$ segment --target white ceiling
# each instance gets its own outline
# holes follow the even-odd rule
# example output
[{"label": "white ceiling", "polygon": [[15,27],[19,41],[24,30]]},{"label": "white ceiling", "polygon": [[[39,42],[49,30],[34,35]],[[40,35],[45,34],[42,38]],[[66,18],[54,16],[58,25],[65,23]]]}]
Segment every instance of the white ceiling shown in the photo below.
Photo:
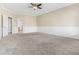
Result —
[{"label": "white ceiling", "polygon": [[61,8],[71,5],[71,3],[42,3],[42,7],[41,5],[42,9],[40,10],[33,10],[32,8],[28,8],[28,6],[31,6],[30,3],[0,3],[1,8],[2,7],[10,10],[17,15],[29,15],[36,16],[44,14],[58,9]]}]

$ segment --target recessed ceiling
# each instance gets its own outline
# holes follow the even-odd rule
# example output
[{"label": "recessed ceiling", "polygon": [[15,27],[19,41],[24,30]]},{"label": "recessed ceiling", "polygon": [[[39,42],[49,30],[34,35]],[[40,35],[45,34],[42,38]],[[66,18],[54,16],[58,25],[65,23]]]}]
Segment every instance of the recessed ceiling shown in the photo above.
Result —
[{"label": "recessed ceiling", "polygon": [[42,9],[38,10],[40,9],[36,10],[31,9],[33,8],[28,8],[28,6],[31,6],[30,3],[0,3],[0,6],[9,10],[10,10],[17,15],[27,15],[36,16],[44,14],[58,9],[61,8],[71,5],[71,3],[42,3],[42,7],[41,5]]}]

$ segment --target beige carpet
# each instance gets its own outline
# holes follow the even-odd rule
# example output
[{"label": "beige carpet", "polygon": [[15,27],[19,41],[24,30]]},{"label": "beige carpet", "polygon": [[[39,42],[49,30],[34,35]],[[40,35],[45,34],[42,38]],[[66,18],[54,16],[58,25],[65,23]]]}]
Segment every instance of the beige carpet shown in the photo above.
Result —
[{"label": "beige carpet", "polygon": [[63,54],[68,55],[79,55],[79,40],[77,39],[75,39],[63,37],[52,35],[41,33],[31,33],[27,34],[18,34],[10,35],[6,37],[1,40],[0,41],[0,53],[1,55],[5,54],[6,55],[65,55]]}]

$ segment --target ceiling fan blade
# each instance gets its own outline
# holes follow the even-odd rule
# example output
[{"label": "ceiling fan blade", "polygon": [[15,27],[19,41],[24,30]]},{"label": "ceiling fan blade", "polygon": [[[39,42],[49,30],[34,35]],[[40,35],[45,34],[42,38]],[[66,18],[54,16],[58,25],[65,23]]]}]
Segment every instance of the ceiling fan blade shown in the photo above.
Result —
[{"label": "ceiling fan blade", "polygon": [[43,9],[41,7],[37,7],[39,9]]},{"label": "ceiling fan blade", "polygon": [[43,4],[39,4],[36,6],[41,6]]},{"label": "ceiling fan blade", "polygon": [[33,5],[35,4],[31,3],[29,4]]}]

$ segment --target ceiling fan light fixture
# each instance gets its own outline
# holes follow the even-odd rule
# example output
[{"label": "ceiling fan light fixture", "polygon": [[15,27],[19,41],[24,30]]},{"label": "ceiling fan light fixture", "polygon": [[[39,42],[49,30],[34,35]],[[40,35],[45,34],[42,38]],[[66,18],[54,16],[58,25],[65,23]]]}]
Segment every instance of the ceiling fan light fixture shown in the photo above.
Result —
[{"label": "ceiling fan light fixture", "polygon": [[37,7],[35,6],[32,8],[35,10],[37,10]]}]

